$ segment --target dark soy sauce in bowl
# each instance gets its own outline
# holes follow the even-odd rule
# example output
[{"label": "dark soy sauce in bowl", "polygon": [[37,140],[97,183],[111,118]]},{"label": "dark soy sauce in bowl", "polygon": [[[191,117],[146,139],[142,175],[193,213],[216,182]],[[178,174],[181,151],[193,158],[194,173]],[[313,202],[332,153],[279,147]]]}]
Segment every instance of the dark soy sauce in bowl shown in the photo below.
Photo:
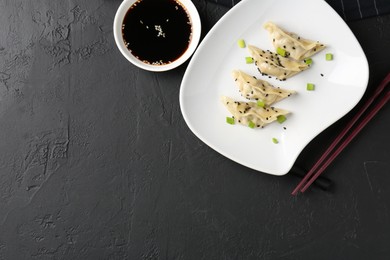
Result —
[{"label": "dark soy sauce in bowl", "polygon": [[192,35],[192,29],[191,20],[186,10],[182,4],[175,0],[138,0],[128,10],[124,18],[122,26],[122,37],[127,48],[136,58],[145,63],[155,65],[162,65],[171,63],[181,57],[187,49],[190,43]]}]

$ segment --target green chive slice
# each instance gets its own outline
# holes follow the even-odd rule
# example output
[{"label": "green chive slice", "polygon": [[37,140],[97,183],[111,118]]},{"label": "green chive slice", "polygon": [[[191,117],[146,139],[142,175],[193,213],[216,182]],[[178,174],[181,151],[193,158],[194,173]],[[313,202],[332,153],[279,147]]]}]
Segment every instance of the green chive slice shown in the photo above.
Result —
[{"label": "green chive slice", "polygon": [[257,106],[262,107],[266,106],[265,105],[265,104],[263,100],[258,100],[257,102]]},{"label": "green chive slice", "polygon": [[246,64],[250,64],[254,62],[254,59],[251,57],[245,57]]},{"label": "green chive slice", "polygon": [[309,65],[311,65],[313,62],[314,61],[310,58],[306,59],[305,58],[304,62]]},{"label": "green chive slice", "polygon": [[286,116],[284,115],[279,115],[278,117],[277,115],[277,120],[280,124],[287,120]]},{"label": "green chive slice", "polygon": [[277,49],[277,53],[282,56],[285,57],[286,55],[286,50],[283,49],[279,47]]},{"label": "green chive slice", "polygon": [[226,117],[226,122],[229,124],[234,125],[235,123],[235,122],[234,118],[230,117]]},{"label": "green chive slice", "polygon": [[331,53],[326,53],[326,60],[329,61],[333,60],[333,54]]},{"label": "green chive slice", "polygon": [[238,46],[241,48],[245,48],[246,46],[245,41],[243,39],[239,39],[237,42]]},{"label": "green chive slice", "polygon": [[307,90],[309,91],[313,91],[315,89],[315,85],[312,83],[307,83]]},{"label": "green chive slice", "polygon": [[249,121],[248,126],[249,127],[253,129],[254,127],[255,129],[255,123],[251,121]]},{"label": "green chive slice", "polygon": [[272,142],[275,144],[279,143],[278,139],[276,138],[272,138]]}]

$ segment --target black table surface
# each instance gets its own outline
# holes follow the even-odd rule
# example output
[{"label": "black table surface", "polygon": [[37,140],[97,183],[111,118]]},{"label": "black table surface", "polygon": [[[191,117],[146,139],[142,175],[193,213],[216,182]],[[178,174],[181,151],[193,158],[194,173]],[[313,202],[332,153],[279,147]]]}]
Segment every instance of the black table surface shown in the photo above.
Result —
[{"label": "black table surface", "polygon": [[[114,42],[112,28],[114,16],[121,0],[81,0],[63,1],[41,0],[0,0],[0,241],[0,259],[370,259],[390,259],[390,105],[385,107],[323,174],[335,184],[329,192],[314,188],[295,197],[289,194],[300,180],[291,174],[277,177],[257,172],[227,159],[204,144],[189,130],[181,114],[179,103],[180,84],[188,62],[174,70],[162,73],[147,72],[132,65],[120,54]],[[364,101],[390,69],[390,14],[348,23],[366,53],[370,68],[370,80]],[[351,116],[354,110],[314,139],[299,156],[297,164],[308,169]],[[195,2],[201,17],[204,35],[229,9],[201,0]]]}]

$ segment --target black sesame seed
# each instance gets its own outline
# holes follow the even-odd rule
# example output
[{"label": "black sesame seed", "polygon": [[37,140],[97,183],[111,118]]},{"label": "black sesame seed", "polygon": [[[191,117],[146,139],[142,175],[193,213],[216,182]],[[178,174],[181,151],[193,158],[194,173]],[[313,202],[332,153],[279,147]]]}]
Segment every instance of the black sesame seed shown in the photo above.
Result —
[{"label": "black sesame seed", "polygon": [[320,75],[323,77],[325,75],[321,73]]},{"label": "black sesame seed", "polygon": [[273,39],[273,42],[275,42],[275,39]]},{"label": "black sesame seed", "polygon": [[284,74],[285,75],[287,75],[286,71]]},{"label": "black sesame seed", "polygon": [[269,94],[268,93],[264,96],[267,97],[268,97]]},{"label": "black sesame seed", "polygon": [[266,120],[268,120],[268,117],[266,117]]},{"label": "black sesame seed", "polygon": [[265,53],[264,49],[263,51],[262,49],[262,53]]},{"label": "black sesame seed", "polygon": [[259,98],[255,98],[255,100],[259,100]]},{"label": "black sesame seed", "polygon": [[300,40],[300,37],[298,35],[298,40]]},{"label": "black sesame seed", "polygon": [[268,78],[271,78],[271,76],[268,76]]},{"label": "black sesame seed", "polygon": [[248,84],[251,82],[247,81]]},{"label": "black sesame seed", "polygon": [[286,46],[284,44],[283,48],[286,49]]},{"label": "black sesame seed", "polygon": [[280,94],[283,92],[279,91],[279,95]]},{"label": "black sesame seed", "polygon": [[238,120],[239,123],[242,121]]},{"label": "black sesame seed", "polygon": [[239,80],[237,79],[236,77],[235,81]]},{"label": "black sesame seed", "polygon": [[315,53],[316,49],[316,48],[314,48],[313,50]]},{"label": "black sesame seed", "polygon": [[253,91],[251,91],[251,94],[253,94]]},{"label": "black sesame seed", "polygon": [[286,130],[286,127],[283,127],[284,130]]},{"label": "black sesame seed", "polygon": [[295,50],[295,47],[294,46],[291,48]]},{"label": "black sesame seed", "polygon": [[254,76],[253,77],[254,79],[258,79]]},{"label": "black sesame seed", "polygon": [[257,125],[257,127],[260,127],[260,125]]}]

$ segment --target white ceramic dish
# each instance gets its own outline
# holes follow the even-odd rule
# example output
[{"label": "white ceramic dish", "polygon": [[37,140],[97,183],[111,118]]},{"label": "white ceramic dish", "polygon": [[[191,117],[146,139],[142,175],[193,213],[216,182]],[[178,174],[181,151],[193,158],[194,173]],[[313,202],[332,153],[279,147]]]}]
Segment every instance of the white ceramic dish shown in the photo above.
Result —
[{"label": "white ceramic dish", "polygon": [[[183,78],[180,91],[180,103],[183,116],[186,122],[195,135],[212,148],[227,157],[243,165],[262,172],[277,175],[284,175],[290,170],[299,154],[312,139],[351,110],[360,100],[366,89],[369,76],[368,63],[362,48],[349,28],[333,9],[324,0],[243,0],[222,17],[205,38],[194,55]],[[314,63],[311,68],[283,82],[260,76],[253,64],[245,64],[245,56],[249,56],[246,48],[242,49],[237,46],[237,39],[244,39],[247,44],[252,44],[264,49],[273,49],[268,33],[262,26],[267,21],[272,21],[288,31],[293,31],[305,38],[319,41],[327,45],[326,49],[312,57]],[[295,90],[299,93],[273,105],[293,112],[283,124],[273,123],[262,129],[252,129],[238,124],[230,125],[225,122],[226,116],[231,116],[220,100],[220,96],[224,95],[245,101],[240,95],[230,74],[233,69],[240,69],[259,78],[268,80],[276,86]],[[316,85],[315,91],[307,91],[305,85],[310,82]],[[326,61],[324,55],[329,52],[334,54],[334,61]],[[280,141],[277,145],[271,141],[274,137]]]},{"label": "white ceramic dish", "polygon": [[[119,7],[116,13],[114,20],[113,26],[114,38],[117,46],[124,57],[133,64],[138,67],[146,70],[153,71],[157,72],[170,70],[175,68],[179,66],[187,60],[194,52],[199,42],[200,37],[201,33],[201,23],[199,15],[197,10],[191,0],[177,0],[184,6],[188,13],[190,17],[192,25],[192,35],[190,43],[185,53],[176,60],[168,64],[160,65],[154,65],[145,63],[136,58],[126,47],[122,35],[122,26],[124,18],[126,14],[129,9],[137,0],[124,0]],[[153,12],[157,12],[159,10],[150,10]]]}]

